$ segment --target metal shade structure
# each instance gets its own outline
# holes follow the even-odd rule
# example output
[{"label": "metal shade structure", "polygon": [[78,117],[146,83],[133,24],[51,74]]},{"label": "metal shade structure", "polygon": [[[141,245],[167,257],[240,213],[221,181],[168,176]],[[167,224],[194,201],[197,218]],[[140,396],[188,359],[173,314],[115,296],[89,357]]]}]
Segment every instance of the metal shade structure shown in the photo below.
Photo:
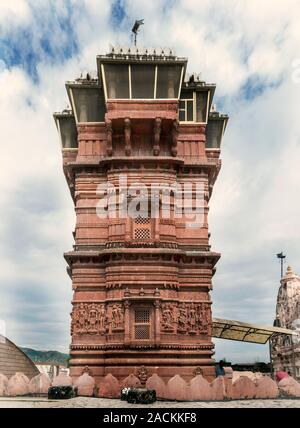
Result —
[{"label": "metal shade structure", "polygon": [[73,114],[71,110],[66,110],[61,113],[54,113],[54,119],[59,133],[62,149],[74,149],[78,148],[77,129],[75,119]]},{"label": "metal shade structure", "polygon": [[238,321],[215,318],[213,319],[212,336],[218,338],[237,341],[254,343],[259,344],[266,344],[269,339],[278,334],[288,335],[292,336],[295,332],[295,331],[283,328],[275,327],[270,327],[262,326],[240,322]]},{"label": "metal shade structure", "polygon": [[226,128],[228,121],[228,115],[224,115],[217,112],[210,112],[209,117],[206,129],[206,148],[211,149],[220,149],[222,138]]},{"label": "metal shade structure", "polygon": [[118,54],[115,49],[111,54],[104,56],[98,56],[97,60],[99,79],[102,83],[106,100],[113,99],[179,99],[182,83],[186,69],[187,61],[185,58],[179,58],[171,54],[144,51],[139,53],[131,51],[130,48],[123,48]]},{"label": "metal shade structure", "polygon": [[105,102],[102,88],[98,84],[90,82],[85,79],[78,79],[78,82],[67,82],[66,87],[68,95],[74,114],[76,123],[97,122],[96,123],[105,121],[105,118],[104,118],[106,110]]}]

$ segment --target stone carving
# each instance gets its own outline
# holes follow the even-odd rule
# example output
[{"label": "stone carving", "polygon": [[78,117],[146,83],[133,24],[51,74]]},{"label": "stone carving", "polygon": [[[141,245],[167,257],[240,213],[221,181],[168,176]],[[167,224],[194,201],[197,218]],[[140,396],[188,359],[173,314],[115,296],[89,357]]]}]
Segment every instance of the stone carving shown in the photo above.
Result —
[{"label": "stone carving", "polygon": [[107,154],[108,156],[112,156],[112,135],[113,131],[112,126],[112,122],[110,119],[106,121],[106,125],[107,141]]},{"label": "stone carving", "polygon": [[124,329],[124,319],[123,306],[120,304],[114,304],[112,308],[111,317],[111,325],[113,330],[117,330]]},{"label": "stone carving", "polygon": [[[126,310],[127,308],[127,311],[130,307],[130,302],[131,301],[127,300],[125,301],[124,302],[124,309]],[[124,295],[126,295],[125,292]],[[129,294],[130,296],[130,293]]]},{"label": "stone carving", "polygon": [[205,334],[211,335],[212,322],[211,313],[210,307],[206,306],[207,305],[202,305],[201,314],[201,319],[200,317],[201,323],[202,332]]},{"label": "stone carving", "polygon": [[174,330],[174,324],[175,320],[174,313],[174,305],[168,303],[164,303],[162,306],[162,330],[167,331],[173,332]]},{"label": "stone carving", "polygon": [[182,334],[210,334],[211,324],[211,315],[209,307],[206,303],[192,303],[182,302],[178,305],[173,303],[164,303],[162,306],[162,331],[175,332]]},{"label": "stone carving", "polygon": [[187,318],[187,310],[184,302],[183,304],[179,305],[178,325],[178,332],[186,332]]},{"label": "stone carving", "polygon": [[193,372],[194,377],[195,376],[202,375],[203,373],[202,369],[200,368],[202,367],[196,367]]},{"label": "stone carving", "polygon": [[172,136],[172,146],[171,150],[172,156],[176,157],[177,155],[177,145],[179,129],[179,122],[177,119],[173,121]]},{"label": "stone carving", "polygon": [[124,121],[124,125],[125,143],[125,152],[126,156],[130,156],[131,154],[131,122],[129,118],[126,118]]},{"label": "stone carving", "polygon": [[89,309],[88,313],[89,317],[89,328],[91,332],[97,332],[96,326],[98,319],[98,310],[95,305],[96,304],[92,304]]},{"label": "stone carving", "polygon": [[82,303],[78,306],[80,307],[75,307],[73,311],[73,333],[82,333],[86,330],[87,314],[87,306]]},{"label": "stone carving", "polygon": [[192,303],[189,310],[190,314],[188,325],[188,332],[191,334],[195,333],[210,334],[211,324],[211,314],[210,309],[208,305],[204,303],[200,303],[194,304]]},{"label": "stone carving", "polygon": [[104,334],[107,329],[107,321],[105,305],[104,304],[88,303],[81,303],[78,305],[74,305],[72,319],[71,330],[71,334],[87,334],[85,333],[94,334]]},{"label": "stone carving", "polygon": [[187,327],[189,331],[189,333],[193,333],[195,334],[197,329],[198,315],[195,308],[194,304],[192,303],[189,308],[188,318]]},{"label": "stone carving", "polygon": [[101,331],[105,331],[106,329],[106,312],[105,305],[101,305],[99,311],[99,326]]},{"label": "stone carving", "polygon": [[154,156],[158,156],[160,152],[160,142],[161,126],[162,122],[161,118],[157,118],[155,119],[154,128],[154,139],[153,154]]},{"label": "stone carving", "polygon": [[86,373],[90,376],[93,376],[92,370],[88,367],[90,366],[85,366],[82,371],[82,374]]},{"label": "stone carving", "polygon": [[147,370],[145,366],[142,366],[138,368],[137,372],[137,376],[143,386],[145,384],[149,376],[148,370]]}]

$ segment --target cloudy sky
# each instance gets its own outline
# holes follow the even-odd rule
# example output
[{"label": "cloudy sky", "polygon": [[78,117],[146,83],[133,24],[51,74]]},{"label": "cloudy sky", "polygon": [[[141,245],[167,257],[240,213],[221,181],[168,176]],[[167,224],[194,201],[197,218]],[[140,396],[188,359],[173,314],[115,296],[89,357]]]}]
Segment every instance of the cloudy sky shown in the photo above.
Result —
[{"label": "cloudy sky", "polygon": [[[223,253],[214,278],[213,305],[214,316],[269,325],[273,322],[280,269],[275,254],[282,250],[287,253],[288,263],[300,273],[300,212],[299,189],[300,133],[300,27],[300,0],[156,0],[151,2],[147,0],[0,0],[0,79],[1,181],[0,204],[0,319],[6,320],[7,336],[20,345],[43,349],[68,350],[71,286],[62,253],[72,248],[72,233],[75,221],[72,202],[62,172],[60,146],[51,113],[66,107],[65,81],[78,77],[81,72],[96,70],[95,55],[108,52],[109,44],[130,44],[130,28],[135,19],[146,19],[138,40],[145,46],[169,46],[175,48],[177,55],[189,57],[188,72],[201,72],[205,81],[217,83],[216,102],[218,109],[231,115],[222,150],[223,166],[211,200],[210,217],[211,242],[213,249]],[[242,344],[217,340],[217,358],[225,357],[233,361],[268,360],[267,346]]]}]

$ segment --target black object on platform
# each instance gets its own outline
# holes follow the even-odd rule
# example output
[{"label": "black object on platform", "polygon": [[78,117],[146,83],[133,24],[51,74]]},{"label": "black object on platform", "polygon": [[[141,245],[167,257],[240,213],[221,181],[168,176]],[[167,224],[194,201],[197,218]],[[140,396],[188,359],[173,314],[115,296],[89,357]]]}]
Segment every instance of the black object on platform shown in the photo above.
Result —
[{"label": "black object on platform", "polygon": [[123,388],[121,392],[121,400],[126,401],[129,403],[136,404],[150,404],[156,401],[156,392],[157,391],[153,390],[138,388]]},{"label": "black object on platform", "polygon": [[73,398],[77,396],[77,388],[72,386],[53,386],[48,389],[48,399],[68,399]]}]

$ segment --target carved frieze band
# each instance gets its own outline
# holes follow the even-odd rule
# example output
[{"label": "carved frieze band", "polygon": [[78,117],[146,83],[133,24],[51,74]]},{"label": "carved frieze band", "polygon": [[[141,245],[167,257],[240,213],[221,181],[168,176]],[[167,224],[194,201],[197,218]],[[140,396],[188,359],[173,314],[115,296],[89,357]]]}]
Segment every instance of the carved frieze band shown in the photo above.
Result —
[{"label": "carved frieze band", "polygon": [[[74,303],[72,314],[71,331],[71,335],[92,334],[112,334],[120,332],[124,332],[124,315],[125,309],[124,302],[118,303],[113,302],[109,303],[100,303],[96,302],[86,303]],[[166,333],[195,335],[198,334],[211,334],[211,312],[209,303],[199,302],[195,303],[191,302],[163,302],[161,305],[161,331]]]},{"label": "carved frieze band", "polygon": [[178,334],[211,334],[211,314],[210,305],[206,303],[187,303],[184,302],[180,303],[162,303],[161,330],[164,332]]},{"label": "carved frieze band", "polygon": [[[119,343],[120,344],[104,344],[100,345],[80,344],[74,344],[70,346],[71,351],[104,351],[108,350],[123,349],[127,347],[123,344]],[[159,347],[161,349],[173,350],[174,349],[198,351],[210,351],[214,348],[214,344],[204,344],[192,345],[186,344],[182,345],[180,344],[176,345],[172,344],[160,344]],[[131,343],[130,348],[135,349],[142,349],[143,345],[132,345]],[[144,346],[146,348],[154,348],[158,345],[153,345],[149,346],[148,344]]]},{"label": "carved frieze band", "polygon": [[89,334],[108,334],[125,330],[124,329],[124,309],[123,304],[118,304],[90,303],[81,303],[77,304],[74,304],[72,313],[71,332],[72,335]]}]

